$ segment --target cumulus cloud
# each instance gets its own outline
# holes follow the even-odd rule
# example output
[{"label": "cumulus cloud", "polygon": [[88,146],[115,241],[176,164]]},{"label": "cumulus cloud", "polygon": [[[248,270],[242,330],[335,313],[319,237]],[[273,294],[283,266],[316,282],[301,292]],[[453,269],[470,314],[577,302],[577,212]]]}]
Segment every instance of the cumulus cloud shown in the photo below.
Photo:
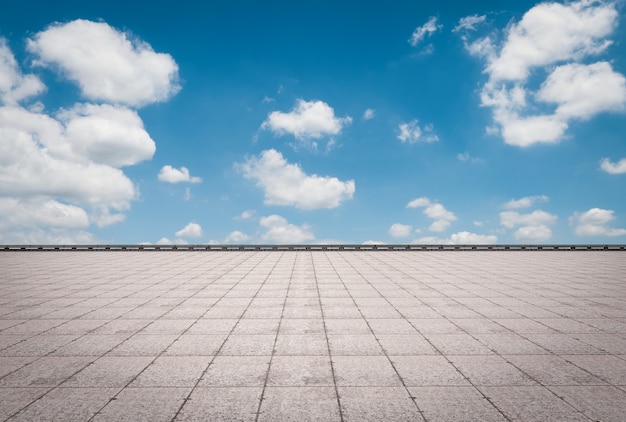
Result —
[{"label": "cumulus cloud", "polygon": [[0,37],[0,100],[5,104],[15,105],[20,101],[33,96],[42,93],[46,87],[37,76],[31,74],[25,75],[21,72],[13,54],[7,44],[6,39]]},{"label": "cumulus cloud", "polygon": [[333,108],[323,101],[306,101],[300,98],[291,112],[286,112],[274,111],[269,114],[267,119],[261,124],[261,129],[267,129],[279,135],[290,134],[299,140],[316,139],[320,138],[326,135],[335,135],[339,134],[344,126],[349,125],[352,121],[352,117],[336,117]]},{"label": "cumulus cloud", "polygon": [[365,120],[369,120],[375,117],[375,110],[369,108],[365,110],[363,114],[363,119]]},{"label": "cumulus cloud", "polygon": [[442,28],[443,26],[437,23],[438,19],[437,17],[433,16],[422,26],[416,27],[408,41],[411,46],[415,46],[421,42],[425,37],[430,36],[434,33]]},{"label": "cumulus cloud", "polygon": [[98,100],[135,106],[166,100],[179,91],[177,64],[169,54],[154,52],[150,45],[129,34],[120,31],[103,22],[95,22],[84,20],[76,20],[63,24],[57,23],[38,33],[28,41],[27,47],[29,51],[37,56],[36,64],[57,69],[67,78],[78,84],[83,95],[90,100]]},{"label": "cumulus cloud", "polygon": [[445,230],[450,226],[452,222],[457,220],[457,217],[451,212],[447,210],[444,206],[429,199],[425,197],[417,198],[409,202],[406,207],[409,208],[419,208],[424,207],[423,214],[435,221],[429,226],[429,231],[440,232]]},{"label": "cumulus cloud", "polygon": [[200,237],[204,234],[200,225],[196,223],[190,222],[182,229],[176,232],[175,235],[178,237],[186,238],[193,237]]},{"label": "cumulus cloud", "polygon": [[157,179],[164,182],[173,183],[187,182],[192,183],[199,183],[203,180],[200,178],[191,176],[188,169],[184,166],[179,169],[177,169],[169,165],[165,165],[160,171]]},{"label": "cumulus cloud", "polygon": [[415,240],[413,243],[418,244],[435,244],[450,245],[481,244],[495,244],[497,241],[497,236],[493,235],[485,235],[473,233],[465,231],[452,234],[449,238],[427,237],[423,237]]},{"label": "cumulus cloud", "polygon": [[457,154],[457,158],[459,161],[473,163],[478,163],[483,162],[481,158],[471,156],[469,152],[465,151],[467,152]]},{"label": "cumulus cloud", "polygon": [[394,237],[395,238],[401,238],[406,237],[410,235],[412,230],[412,226],[398,223],[394,223],[390,228],[388,232],[390,236]]},{"label": "cumulus cloud", "polygon": [[[581,0],[565,4],[555,3],[541,3],[528,10],[521,20],[508,26],[504,34],[503,43],[497,44],[490,36],[466,43],[467,51],[486,60],[485,71],[489,78],[483,87],[481,94],[481,105],[491,108],[496,126],[490,130],[502,136],[505,142],[511,145],[525,147],[539,143],[555,143],[563,139],[572,119],[588,119],[602,112],[622,110],[626,103],[626,78],[614,70],[608,61],[589,63],[584,61],[605,51],[611,42],[608,38],[616,29],[618,14],[615,2]],[[533,90],[530,78],[538,70],[546,71],[548,75],[538,89]]]},{"label": "cumulus cloud", "polygon": [[602,236],[613,237],[626,235],[626,229],[622,228],[612,228],[607,225],[612,221],[615,220],[614,212],[615,211],[597,208],[593,208],[583,213],[576,213],[570,218],[570,222],[576,225],[575,232],[578,236]]},{"label": "cumulus cloud", "polygon": [[71,109],[61,111],[56,117],[65,124],[65,133],[73,151],[78,154],[96,163],[117,167],[132,165],[145,160],[151,159],[156,149],[155,143],[144,129],[142,120],[135,111],[119,106],[108,105],[78,104]]},{"label": "cumulus cloud", "polygon": [[[558,220],[557,216],[541,210],[536,210],[530,213],[522,214],[516,211],[505,211],[500,214],[500,221],[502,226],[511,229],[517,226],[521,226],[515,231],[514,236],[517,241],[524,242],[532,242],[545,241],[551,238],[552,232],[548,226],[553,224]],[[543,201],[543,197],[527,197],[516,201],[509,201],[508,204],[514,208],[522,208],[530,205],[538,199]]]},{"label": "cumulus cloud", "polygon": [[626,158],[623,158],[614,164],[609,158],[603,158],[600,163],[600,168],[604,171],[610,174],[622,174],[626,173]]},{"label": "cumulus cloud", "polygon": [[487,17],[484,15],[479,15],[475,14],[473,15],[467,16],[460,19],[458,24],[453,28],[452,32],[468,31],[472,31],[476,30],[476,26],[485,22]]},{"label": "cumulus cloud", "polygon": [[517,199],[513,199],[505,203],[503,206],[506,209],[518,209],[531,207],[533,205],[537,202],[547,202],[549,199],[549,197],[545,195],[537,195],[531,196],[524,197]]},{"label": "cumulus cloud", "polygon": [[[41,101],[25,106],[20,103],[44,91],[45,87],[37,77],[22,73],[5,41],[0,38],[0,200],[4,205],[0,210],[0,220],[14,222],[3,230],[2,241],[37,243],[95,243],[95,238],[85,230],[92,224],[102,227],[123,221],[132,201],[138,197],[137,188],[120,168],[151,159],[155,151],[155,144],[144,128],[142,120],[135,111],[127,107],[155,100],[149,91],[140,100],[119,100],[112,104],[79,103],[47,113]],[[54,40],[68,42],[67,57],[77,59],[75,47],[83,42],[75,31],[76,41],[67,40],[66,28],[76,28],[73,22],[65,25],[54,25],[29,41],[29,50],[35,55],[35,62],[41,65],[55,64],[62,71],[61,76],[80,81],[84,96],[101,100],[115,100],[111,97],[92,95],[109,82],[107,78],[82,78],[83,73],[66,65],[61,56],[53,60],[49,54],[53,50],[62,55],[60,45],[51,45],[48,35],[55,33]],[[86,50],[81,66],[91,66],[93,60],[107,56],[113,63],[120,54],[130,61],[142,59],[118,51],[102,50],[100,43],[82,45]],[[149,80],[152,70],[142,73],[142,65],[124,69],[138,73],[138,78]],[[147,43],[139,51],[147,58],[151,58]],[[132,91],[136,93],[148,87],[133,84]],[[102,22],[95,26],[115,31]],[[117,61],[118,71],[124,68],[125,64]],[[20,213],[19,221],[14,220],[13,213]],[[79,24],[91,27],[86,20]],[[108,39],[106,35],[101,41],[106,44]],[[159,59],[152,64],[158,68]]]},{"label": "cumulus cloud", "polygon": [[249,236],[244,233],[240,231],[233,231],[225,238],[224,243],[228,244],[239,243],[243,243],[249,240],[250,238]]},{"label": "cumulus cloud", "polygon": [[247,220],[253,217],[256,212],[255,210],[245,210],[239,215],[234,218],[237,220]]},{"label": "cumulus cloud", "polygon": [[237,169],[242,173],[245,178],[256,180],[258,186],[264,189],[265,199],[264,203],[270,205],[287,205],[302,209],[309,210],[324,208],[336,208],[345,200],[351,199],[355,190],[354,180],[342,181],[335,177],[312,175],[306,175],[298,164],[289,164],[279,151],[271,149],[262,152],[258,157],[250,157],[244,162],[236,165]]},{"label": "cumulus cloud", "polygon": [[293,243],[302,243],[314,240],[315,237],[310,228],[306,225],[297,226],[289,223],[284,217],[277,215],[271,215],[260,218],[260,225],[265,231],[261,238],[265,241],[272,243],[290,244]]},{"label": "cumulus cloud", "polygon": [[439,140],[438,136],[433,132],[434,128],[432,125],[426,125],[422,131],[418,124],[418,120],[415,119],[407,123],[400,123],[399,128],[400,134],[396,137],[403,143],[413,144],[419,142],[423,142],[427,143],[436,142]]},{"label": "cumulus cloud", "polygon": [[522,214],[516,211],[505,211],[500,213],[500,221],[503,226],[507,228],[512,228],[518,225],[533,225],[531,226],[539,225],[552,224],[557,221],[558,217],[554,215],[541,210],[536,210],[527,214]]}]

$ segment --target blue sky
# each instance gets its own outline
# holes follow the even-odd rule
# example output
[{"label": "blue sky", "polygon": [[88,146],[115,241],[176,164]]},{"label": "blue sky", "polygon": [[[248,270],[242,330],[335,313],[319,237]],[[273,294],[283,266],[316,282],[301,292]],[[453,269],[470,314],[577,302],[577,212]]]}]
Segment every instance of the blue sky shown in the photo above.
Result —
[{"label": "blue sky", "polygon": [[257,1],[151,3],[6,0],[0,20],[0,243],[626,243],[626,64],[624,8],[621,2],[583,0],[569,3],[503,2],[329,1],[305,2]]}]

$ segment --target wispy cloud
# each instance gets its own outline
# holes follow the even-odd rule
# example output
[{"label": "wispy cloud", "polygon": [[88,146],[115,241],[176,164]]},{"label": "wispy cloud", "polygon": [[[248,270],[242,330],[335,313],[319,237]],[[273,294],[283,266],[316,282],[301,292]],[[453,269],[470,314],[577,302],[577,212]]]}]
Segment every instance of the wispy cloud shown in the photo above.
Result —
[{"label": "wispy cloud", "polygon": [[411,46],[415,46],[421,42],[425,37],[429,37],[434,33],[442,28],[443,26],[437,23],[439,18],[432,16],[423,26],[416,27],[408,41]]}]

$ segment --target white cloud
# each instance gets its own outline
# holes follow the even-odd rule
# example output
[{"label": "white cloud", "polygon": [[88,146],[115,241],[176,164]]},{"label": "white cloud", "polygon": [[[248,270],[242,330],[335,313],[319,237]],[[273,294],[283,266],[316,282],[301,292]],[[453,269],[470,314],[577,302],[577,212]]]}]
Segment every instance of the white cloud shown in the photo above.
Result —
[{"label": "white cloud", "polygon": [[260,156],[248,158],[244,163],[237,164],[236,168],[243,173],[245,178],[256,180],[258,186],[264,189],[265,195],[265,204],[272,205],[288,205],[307,210],[338,207],[342,201],[351,199],[355,190],[355,184],[353,180],[344,182],[334,177],[311,175],[305,174],[298,164],[289,164],[279,151],[271,149],[262,152]]},{"label": "white cloud", "polygon": [[[548,226],[553,224],[558,220],[557,216],[541,210],[536,210],[530,213],[522,214],[516,211],[505,211],[500,213],[500,219],[501,225],[509,229],[520,226],[515,232],[514,236],[517,241],[524,242],[538,242],[545,241],[551,238],[552,232]],[[531,206],[534,202],[548,200],[543,196],[532,196],[510,201],[504,207],[513,208],[523,208]]]},{"label": "white cloud", "polygon": [[299,140],[316,139],[326,135],[335,135],[339,134],[344,126],[349,125],[352,121],[351,116],[340,118],[335,116],[333,108],[323,101],[305,101],[301,99],[296,102],[294,109],[290,112],[286,113],[278,111],[271,112],[261,126],[261,129],[268,129],[279,135],[290,134]]},{"label": "white cloud", "polygon": [[519,199],[513,199],[505,203],[503,206],[506,209],[515,209],[526,208],[530,207],[537,202],[547,202],[549,199],[549,197],[545,195],[537,195],[531,196],[523,197]]},{"label": "white cloud", "polygon": [[524,226],[519,228],[514,234],[515,240],[523,242],[540,242],[545,241],[551,238],[552,232],[550,228],[545,225],[538,225],[534,226]]},{"label": "white cloud", "polygon": [[28,50],[38,57],[36,64],[59,69],[64,76],[78,84],[84,96],[89,99],[138,106],[166,100],[179,91],[178,76],[178,66],[172,57],[168,54],[154,52],[150,45],[103,22],[93,22],[85,20],[76,20],[63,24],[54,24],[36,35],[28,41]]},{"label": "white cloud", "polygon": [[[179,88],[171,89],[166,96],[159,96],[153,76],[158,72],[165,56],[176,67],[170,56],[154,54],[146,44],[134,41],[136,49],[129,56],[128,43],[111,43],[111,36],[121,35],[104,23],[76,21],[63,25],[54,25],[29,41],[28,48],[36,56],[35,65],[52,65],[61,70],[60,76],[79,82],[83,95],[89,98],[112,101],[117,104],[96,104],[80,103],[48,113],[39,100],[24,107],[20,102],[44,91],[45,87],[35,75],[23,75],[4,39],[0,39],[0,199],[6,206],[0,208],[0,220],[13,221],[12,226],[4,228],[0,237],[5,241],[22,239],[31,243],[97,243],[93,235],[85,231],[92,224],[102,227],[123,221],[132,201],[138,197],[138,190],[120,168],[151,159],[155,151],[155,145],[137,112],[122,105],[137,105],[165,99]],[[109,88],[111,95],[98,94]],[[19,222],[11,213],[19,212]],[[119,85],[122,80],[129,83]]]},{"label": "white cloud", "polygon": [[178,237],[182,237],[186,238],[193,237],[201,237],[203,234],[202,228],[199,224],[190,222],[182,229],[176,232],[175,235]]},{"label": "white cloud", "polygon": [[[540,3],[529,10],[520,21],[507,26],[502,44],[498,46],[489,36],[465,45],[469,52],[486,60],[485,72],[490,76],[481,93],[481,104],[492,109],[497,131],[507,144],[524,147],[539,143],[555,143],[563,139],[572,119],[588,119],[601,112],[622,110],[626,103],[626,78],[613,70],[610,64],[604,61],[589,64],[580,62],[605,51],[612,42],[606,38],[613,33],[617,23],[618,14],[615,2],[582,0],[565,4],[553,3]],[[529,78],[538,70],[548,72],[548,76],[537,90],[533,91]]]},{"label": "white cloud", "polygon": [[410,235],[412,230],[412,226],[398,223],[394,223],[390,228],[388,232],[391,237],[398,238],[406,237]]},{"label": "white cloud", "polygon": [[132,165],[145,160],[151,159],[156,149],[155,143],[144,129],[142,120],[135,111],[123,107],[109,105],[77,104],[71,109],[61,111],[57,116],[59,120],[65,124],[65,133],[72,150],[77,154],[85,157],[93,162],[118,167]]},{"label": "white cloud", "polygon": [[415,46],[419,43],[426,37],[431,35],[438,30],[443,26],[437,23],[438,19],[437,17],[433,16],[422,26],[416,27],[408,41],[411,46]]},{"label": "white cloud", "polygon": [[458,24],[453,28],[452,32],[467,31],[474,31],[477,25],[484,23],[486,20],[486,15],[480,15],[475,14],[473,15],[467,16],[460,19]]},{"label": "white cloud", "polygon": [[184,166],[179,169],[177,169],[169,165],[165,165],[160,171],[158,178],[161,181],[171,183],[189,182],[190,183],[199,183],[203,180],[201,178],[197,177],[190,176],[189,170]]},{"label": "white cloud", "polygon": [[621,74],[614,71],[608,62],[599,62],[589,65],[585,65],[574,63],[556,67],[543,83],[536,96],[540,101],[559,104],[554,114],[562,119],[579,118],[588,118],[603,111],[622,110],[626,101],[626,78]]},{"label": "white cloud", "polygon": [[469,152],[465,151],[467,152],[457,154],[457,158],[459,161],[473,163],[478,163],[483,162],[481,158],[471,156]]},{"label": "white cloud", "polygon": [[418,142],[424,142],[429,143],[438,141],[439,139],[437,135],[433,133],[434,129],[432,125],[426,125],[422,131],[418,124],[418,120],[415,119],[407,123],[403,123],[399,125],[400,134],[396,137],[402,142],[412,144]]},{"label": "white cloud", "polygon": [[375,117],[375,110],[369,108],[365,110],[363,114],[363,119],[365,120],[369,120]]},{"label": "white cloud", "polygon": [[381,241],[373,240],[367,240],[362,243],[364,245],[385,245],[386,243]]},{"label": "white cloud", "polygon": [[593,208],[583,213],[575,213],[569,220],[576,225],[575,232],[578,236],[604,236],[613,237],[626,235],[626,229],[622,228],[612,228],[607,226],[607,224],[615,219],[614,212],[613,210],[609,210],[597,208]]},{"label": "white cloud", "polygon": [[435,221],[429,226],[429,231],[440,232],[445,230],[450,226],[452,222],[457,220],[457,217],[453,213],[449,211],[441,204],[432,202],[431,200],[425,197],[417,198],[409,202],[406,207],[409,208],[414,208],[425,207],[423,214]]},{"label": "white cloud", "polygon": [[236,243],[234,244],[246,242],[250,239],[250,237],[244,233],[240,231],[233,231],[225,238],[224,243],[229,244]]},{"label": "white cloud", "polygon": [[497,241],[497,236],[493,235],[487,235],[477,234],[465,231],[452,234],[449,238],[427,237],[423,237],[415,240],[413,243],[418,244],[449,244],[453,245],[457,244],[461,245],[468,244],[495,244]]},{"label": "white cloud", "polygon": [[616,27],[618,15],[616,3],[583,0],[566,4],[554,3],[541,3],[533,7],[525,14],[520,22],[512,24],[507,30],[506,39],[499,55],[491,60],[487,69],[493,80],[525,80],[533,67],[544,66],[559,62],[579,59],[585,56],[598,54],[606,49],[612,42],[605,40]]},{"label": "white cloud", "polygon": [[316,239],[308,226],[306,225],[297,226],[289,223],[284,217],[277,215],[271,215],[260,219],[260,225],[266,230],[262,237],[263,240],[268,242],[275,243],[289,244],[294,243],[302,243]]},{"label": "white cloud", "polygon": [[406,208],[413,208],[424,207],[430,205],[431,201],[427,198],[425,197],[421,197],[410,201],[406,206]]},{"label": "white cloud", "polygon": [[626,173],[626,158],[623,158],[616,163],[611,162],[607,157],[601,160],[600,166],[602,170],[610,174],[622,174]]},{"label": "white cloud", "polygon": [[535,226],[552,224],[557,221],[558,217],[554,215],[541,210],[536,210],[527,214],[521,214],[516,211],[505,211],[500,213],[500,221],[503,226],[507,228],[512,228],[519,225]]},{"label": "white cloud", "polygon": [[[137,192],[133,184],[122,171],[110,165],[92,161],[89,153],[81,149],[75,149],[76,140],[70,140],[62,122],[44,114],[31,112],[19,107],[0,107],[0,175],[0,195],[17,198],[41,197],[52,198],[75,205],[85,204],[99,210],[110,209],[121,211],[128,209]],[[127,146],[122,141],[111,146],[111,150],[117,149],[114,156],[123,156]],[[129,156],[136,152],[134,141],[130,140]],[[65,125],[70,125],[73,120],[68,120]]]},{"label": "white cloud", "polygon": [[236,220],[247,220],[253,217],[256,212],[255,210],[244,210],[240,215],[235,217]]},{"label": "white cloud", "polygon": [[46,88],[39,78],[32,74],[26,75],[22,74],[12,52],[8,46],[6,40],[0,36],[0,99],[4,104],[15,105],[20,101],[29,97],[42,93]]}]

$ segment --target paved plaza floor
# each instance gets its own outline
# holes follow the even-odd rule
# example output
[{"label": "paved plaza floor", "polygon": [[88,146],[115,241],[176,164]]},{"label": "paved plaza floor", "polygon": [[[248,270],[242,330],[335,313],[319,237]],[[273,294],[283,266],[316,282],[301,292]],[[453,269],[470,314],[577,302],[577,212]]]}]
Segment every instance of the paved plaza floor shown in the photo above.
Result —
[{"label": "paved plaza floor", "polygon": [[566,421],[626,421],[626,253],[611,251],[439,251],[429,252],[391,251],[144,252],[0,252],[0,421]]}]

